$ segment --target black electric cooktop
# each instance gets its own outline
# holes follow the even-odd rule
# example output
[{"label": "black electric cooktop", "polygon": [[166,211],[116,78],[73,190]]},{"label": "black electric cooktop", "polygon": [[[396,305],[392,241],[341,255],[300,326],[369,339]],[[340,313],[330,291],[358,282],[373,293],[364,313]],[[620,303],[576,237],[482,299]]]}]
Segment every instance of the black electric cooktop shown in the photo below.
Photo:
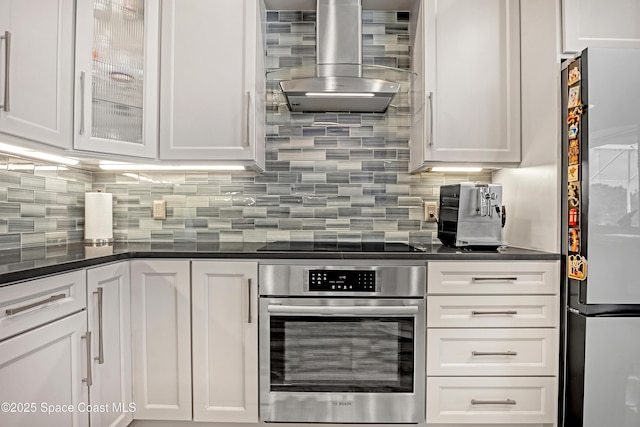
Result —
[{"label": "black electric cooktop", "polygon": [[403,243],[376,242],[301,242],[278,241],[271,242],[257,249],[259,251],[274,251],[327,252],[422,252],[425,250],[418,247]]}]

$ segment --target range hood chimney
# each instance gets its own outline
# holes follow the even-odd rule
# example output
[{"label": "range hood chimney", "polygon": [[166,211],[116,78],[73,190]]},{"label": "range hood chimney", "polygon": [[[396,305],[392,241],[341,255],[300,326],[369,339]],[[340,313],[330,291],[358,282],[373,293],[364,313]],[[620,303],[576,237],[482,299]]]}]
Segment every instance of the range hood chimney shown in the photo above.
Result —
[{"label": "range hood chimney", "polygon": [[289,110],[295,112],[329,112],[382,113],[386,111],[391,101],[400,89],[400,84],[380,79],[362,78],[362,9],[361,0],[317,0],[316,23],[316,56],[317,62],[316,77],[290,80],[280,82],[280,86],[286,99]]}]

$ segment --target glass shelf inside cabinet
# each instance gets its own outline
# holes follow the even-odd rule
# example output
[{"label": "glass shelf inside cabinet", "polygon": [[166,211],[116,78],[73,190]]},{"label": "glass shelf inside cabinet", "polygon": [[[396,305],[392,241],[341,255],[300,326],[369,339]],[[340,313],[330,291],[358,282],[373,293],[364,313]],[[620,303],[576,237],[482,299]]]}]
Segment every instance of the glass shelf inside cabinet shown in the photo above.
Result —
[{"label": "glass shelf inside cabinet", "polygon": [[142,144],[143,124],[144,47],[144,0],[94,0],[94,20],[92,86],[93,103],[92,137],[103,138]]}]

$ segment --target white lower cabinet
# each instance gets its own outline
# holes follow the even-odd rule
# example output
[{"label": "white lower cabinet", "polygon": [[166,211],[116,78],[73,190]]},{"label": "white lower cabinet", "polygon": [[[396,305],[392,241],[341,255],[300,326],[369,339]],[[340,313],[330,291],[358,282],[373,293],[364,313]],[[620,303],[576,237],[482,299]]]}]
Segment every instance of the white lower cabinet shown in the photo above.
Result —
[{"label": "white lower cabinet", "polygon": [[131,312],[133,372],[133,400],[136,406],[135,420],[197,421],[254,423],[258,421],[257,282],[257,262],[166,260],[136,260],[131,262]]},{"label": "white lower cabinet", "polygon": [[557,425],[558,384],[559,306],[560,269],[558,261],[439,261],[428,263],[427,304],[427,427],[480,425],[541,427]]},{"label": "white lower cabinet", "polygon": [[557,329],[428,329],[427,336],[428,345],[427,352],[427,376],[467,375],[497,375],[518,375],[523,376],[556,375],[558,364],[557,344],[558,338]]},{"label": "white lower cabinet", "polygon": [[505,424],[554,424],[557,416],[557,379],[553,377],[434,377],[427,380],[427,423],[500,425]]},{"label": "white lower cabinet", "polygon": [[92,374],[86,372],[86,347],[84,337],[87,319],[83,311],[21,334],[0,343],[0,402],[9,402],[9,411],[0,411],[0,426],[7,427],[42,426],[53,427],[84,427],[90,425],[86,410],[87,400],[85,379]]},{"label": "white lower cabinet", "polygon": [[125,427],[133,420],[132,393],[131,361],[130,278],[129,261],[124,261],[87,270],[87,298],[88,330],[92,332],[92,361],[93,383],[89,388],[91,406],[106,410],[91,411],[89,415],[92,427]]},{"label": "white lower cabinet", "polygon": [[7,338],[81,310],[86,306],[86,277],[84,269],[71,272],[40,278],[8,286],[0,287],[0,336],[0,340]]},{"label": "white lower cabinet", "polygon": [[458,295],[448,296],[433,295],[427,299],[427,321],[430,327],[457,328],[515,328],[524,327],[533,328],[554,327],[558,324],[559,308],[559,298],[554,295],[531,295],[483,296],[476,295],[470,296],[462,296]]},{"label": "white lower cabinet", "polygon": [[444,262],[429,262],[428,273],[428,294],[433,295],[552,295],[558,294],[560,266],[558,262],[552,261],[484,261],[464,262],[454,261]]},{"label": "white lower cabinet", "polygon": [[131,308],[133,391],[133,400],[136,405],[134,419],[163,420],[192,420],[191,381],[191,335],[190,312],[191,308],[189,262],[184,260],[159,260],[131,260]]},{"label": "white lower cabinet", "polygon": [[192,339],[193,373],[193,421],[235,422],[258,423],[258,375],[257,262],[202,261],[192,261]]}]

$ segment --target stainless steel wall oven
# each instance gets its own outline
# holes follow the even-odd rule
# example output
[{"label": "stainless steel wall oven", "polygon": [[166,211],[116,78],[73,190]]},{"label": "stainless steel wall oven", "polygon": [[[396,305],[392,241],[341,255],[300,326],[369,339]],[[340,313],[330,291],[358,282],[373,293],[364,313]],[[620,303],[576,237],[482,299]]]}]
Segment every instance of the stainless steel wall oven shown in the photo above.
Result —
[{"label": "stainless steel wall oven", "polygon": [[259,269],[260,297],[260,417],[267,422],[351,423],[420,423],[425,419],[425,315],[426,265],[401,261],[378,261],[374,267],[371,261],[334,261],[332,266],[307,261],[302,265],[275,263],[261,265]]}]

